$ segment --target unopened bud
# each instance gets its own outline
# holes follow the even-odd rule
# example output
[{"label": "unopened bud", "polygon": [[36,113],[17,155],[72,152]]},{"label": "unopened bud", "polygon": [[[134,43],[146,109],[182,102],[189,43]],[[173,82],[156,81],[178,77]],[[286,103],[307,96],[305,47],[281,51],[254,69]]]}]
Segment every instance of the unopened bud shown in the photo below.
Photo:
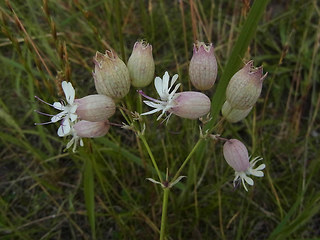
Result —
[{"label": "unopened bud", "polygon": [[193,50],[193,55],[191,61],[190,60],[189,73],[190,79],[194,87],[200,90],[207,90],[211,88],[214,84],[216,80],[217,76],[217,62],[214,53],[214,48],[211,42],[208,46],[203,42],[195,42]]},{"label": "unopened bud", "polygon": [[267,75],[267,73],[263,75],[263,70],[262,66],[257,68],[253,68],[253,61],[249,61],[243,68],[233,75],[228,84],[226,92],[226,98],[229,103],[233,108],[245,110],[251,107],[255,104],[261,93],[263,81]]},{"label": "unopened bud", "polygon": [[226,141],[223,147],[223,151],[224,157],[228,164],[237,172],[241,172],[246,171],[249,167],[250,166],[249,161],[248,151],[244,144],[240,141],[236,139],[231,139],[227,141]]},{"label": "unopened bud", "polygon": [[81,120],[83,120],[95,122],[100,122],[105,121],[112,116],[115,112],[115,104],[112,98],[105,95],[100,94],[96,94],[94,95],[89,95],[80,99],[76,99],[75,102],[77,106],[77,108],[76,113]]},{"label": "unopened bud", "polygon": [[82,120],[78,122],[73,126],[75,132],[78,137],[83,138],[92,138],[101,137],[105,135],[109,130],[110,126],[108,121],[102,122],[93,122]]},{"label": "unopened bud", "polygon": [[155,67],[154,61],[152,53],[152,45],[144,41],[137,41],[134,45],[134,47],[131,55],[129,59],[127,64],[131,80],[132,85],[135,87],[144,87],[150,84],[152,81],[154,77]]},{"label": "unopened bud", "polygon": [[242,120],[249,114],[252,109],[252,107],[249,108],[244,110],[232,108],[228,101],[225,101],[225,102],[222,107],[222,114],[226,119],[228,121],[232,123],[234,123],[238,122]]},{"label": "unopened bud", "polygon": [[95,71],[93,72],[93,76],[95,81],[95,85],[96,89],[99,94],[103,94],[110,97],[114,99],[120,99],[127,95],[130,89],[130,81],[128,69],[124,62],[112,51],[107,50],[105,54],[97,52],[94,58],[95,67]]},{"label": "unopened bud", "polygon": [[211,104],[210,100],[205,94],[198,92],[191,91],[188,91],[184,92],[176,93],[176,95],[174,101],[174,107],[173,107],[168,111],[174,114],[183,118],[194,119],[196,119],[207,114],[210,110]]}]

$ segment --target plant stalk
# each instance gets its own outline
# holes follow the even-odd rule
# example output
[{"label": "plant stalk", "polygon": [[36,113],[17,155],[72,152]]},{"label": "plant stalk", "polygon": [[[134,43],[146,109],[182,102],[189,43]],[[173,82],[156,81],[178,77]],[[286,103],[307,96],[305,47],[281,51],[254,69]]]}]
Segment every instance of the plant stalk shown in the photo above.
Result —
[{"label": "plant stalk", "polygon": [[160,236],[160,240],[164,240],[166,235],[166,229],[167,217],[168,199],[170,190],[171,189],[167,187],[163,189],[164,191],[163,197],[162,214],[161,221]]},{"label": "plant stalk", "polygon": [[154,157],[148,144],[144,136],[142,135],[139,136],[147,150],[148,153],[154,167],[156,171],[160,182],[162,183],[163,181],[162,177],[157,164]]},{"label": "plant stalk", "polygon": [[189,154],[184,161],[178,170],[171,182],[174,182],[179,176],[181,172],[185,166],[189,161],[191,158],[191,157],[202,142],[203,140],[204,139],[200,138]]}]

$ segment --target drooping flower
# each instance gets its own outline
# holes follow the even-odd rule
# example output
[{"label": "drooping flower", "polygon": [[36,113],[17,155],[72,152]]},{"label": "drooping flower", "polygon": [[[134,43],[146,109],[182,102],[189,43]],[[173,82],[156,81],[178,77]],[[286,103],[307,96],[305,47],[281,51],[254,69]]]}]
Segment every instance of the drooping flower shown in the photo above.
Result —
[{"label": "drooping flower", "polygon": [[64,92],[67,103],[63,101],[59,102],[55,102],[52,104],[48,103],[36,96],[34,97],[36,98],[40,101],[56,109],[62,111],[56,115],[52,115],[36,111],[42,115],[51,116],[51,118],[50,122],[43,123],[37,124],[35,125],[40,125],[58,122],[58,121],[62,120],[59,128],[57,132],[59,136],[63,136],[67,134],[71,131],[71,123],[75,122],[77,119],[77,113],[76,115],[77,105],[74,101],[75,99],[75,91],[71,83],[69,82],[63,81],[62,84],[62,88]]},{"label": "drooping flower", "polygon": [[193,55],[189,67],[189,73],[190,79],[194,87],[200,90],[207,90],[211,88],[214,84],[216,80],[217,76],[217,62],[214,53],[214,48],[211,42],[208,46],[203,42],[198,41],[194,44],[193,51]]},{"label": "drooping flower", "polygon": [[113,99],[105,95],[99,94],[95,94],[93,95],[89,95],[85,97],[79,99],[75,99],[75,102],[78,106],[76,112],[77,116],[78,114],[79,119],[88,121],[97,122],[105,121],[111,117],[115,112],[116,107],[114,102]]},{"label": "drooping flower", "polygon": [[143,96],[152,101],[144,101],[145,104],[151,107],[156,108],[148,112],[140,114],[143,115],[147,115],[162,111],[162,113],[158,116],[157,120],[158,120],[170,109],[174,106],[174,104],[173,100],[174,100],[176,96],[176,92],[181,84],[180,83],[176,85],[174,89],[172,89],[174,85],[174,84],[178,78],[178,74],[175,74],[172,78],[170,85],[169,86],[170,78],[168,72],[165,72],[165,73],[162,80],[160,77],[156,77],[154,82],[156,90],[157,91],[159,95],[161,100],[159,100],[152,98],[148,96],[140,90],[139,93]]},{"label": "drooping flower", "polygon": [[261,171],[265,168],[265,164],[261,164],[256,168],[254,168],[257,162],[264,158],[257,157],[249,161],[249,157],[247,149],[243,143],[236,139],[231,139],[226,141],[223,147],[223,151],[224,157],[227,162],[235,171],[235,177],[233,181],[233,185],[235,186],[237,181],[241,181],[246,191],[248,191],[245,183],[246,183],[252,186],[254,182],[250,176],[251,175],[259,177],[263,177],[265,174]]},{"label": "drooping flower", "polygon": [[189,91],[185,91],[185,92],[176,93],[176,96],[174,100],[174,106],[170,109],[168,111],[180,117],[190,119],[197,119],[205,115],[210,111],[211,103],[210,99],[204,94],[200,92]]},{"label": "drooping flower", "polygon": [[210,100],[205,94],[198,92],[187,91],[187,92],[176,93],[180,85],[180,83],[176,85],[172,91],[172,89],[178,77],[177,73],[174,75],[171,82],[170,87],[169,86],[169,75],[167,71],[162,78],[158,77],[155,78],[155,86],[161,100],[154,99],[148,96],[140,90],[139,93],[143,96],[152,101],[144,101],[145,104],[155,109],[140,115],[147,115],[162,111],[157,120],[159,120],[167,111],[169,114],[166,118],[168,120],[172,113],[183,118],[196,119],[208,113],[211,105]]},{"label": "drooping flower", "polygon": [[242,110],[247,109],[251,107],[255,104],[261,93],[263,80],[267,77],[267,73],[263,75],[263,70],[262,66],[257,68],[253,68],[253,61],[251,60],[241,69],[233,75],[228,84],[226,91],[226,97],[228,102],[231,106],[233,108]]},{"label": "drooping flower", "polygon": [[127,65],[129,72],[131,80],[131,84],[135,87],[144,87],[150,84],[152,81],[154,77],[155,67],[155,65],[152,53],[152,45],[144,41],[137,41],[134,45],[132,53],[128,61]]},{"label": "drooping flower", "polygon": [[71,131],[66,135],[64,136],[71,135],[72,135],[72,139],[67,143],[66,149],[70,148],[73,144],[73,151],[74,153],[77,147],[79,141],[81,147],[84,145],[82,138],[95,138],[104,136],[109,130],[110,126],[108,120],[104,122],[93,122],[82,120],[76,123],[71,127]]}]

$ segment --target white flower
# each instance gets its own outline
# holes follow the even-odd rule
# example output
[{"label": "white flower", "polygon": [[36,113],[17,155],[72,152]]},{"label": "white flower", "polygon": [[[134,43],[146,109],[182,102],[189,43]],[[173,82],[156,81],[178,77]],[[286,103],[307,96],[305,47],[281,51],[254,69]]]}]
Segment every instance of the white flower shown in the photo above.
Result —
[{"label": "white flower", "polygon": [[244,171],[235,171],[235,177],[233,181],[234,188],[236,186],[236,182],[241,180],[242,184],[247,192],[248,190],[245,184],[246,183],[247,183],[252,186],[254,185],[254,181],[248,176],[251,175],[258,177],[263,177],[264,175],[264,173],[262,171],[265,167],[267,165],[263,164],[259,165],[258,167],[254,169],[255,164],[259,161],[263,159],[264,158],[258,157],[256,157],[249,162],[249,167]]},{"label": "white flower", "polygon": [[58,136],[62,137],[67,135],[70,133],[71,129],[71,123],[75,122],[77,119],[77,113],[76,115],[77,106],[74,102],[75,96],[75,91],[71,83],[69,82],[63,81],[62,84],[62,88],[64,92],[66,99],[67,103],[63,102],[65,101],[59,102],[55,102],[52,104],[50,104],[35,96],[38,100],[56,109],[62,111],[56,115],[52,115],[36,111],[42,115],[51,116],[51,121],[46,123],[36,124],[37,125],[42,125],[52,123],[54,123],[61,120],[61,124],[57,132]]},{"label": "white flower", "polygon": [[233,185],[235,186],[237,181],[241,181],[246,191],[248,191],[245,182],[252,186],[254,184],[253,180],[249,176],[251,175],[259,177],[264,177],[264,173],[261,171],[265,168],[265,164],[260,165],[254,169],[254,167],[258,161],[262,160],[264,158],[257,157],[249,161],[250,159],[246,146],[240,141],[236,139],[231,139],[226,141],[223,147],[223,153],[224,157],[227,162],[235,171],[235,177],[233,181]]},{"label": "white flower", "polygon": [[67,143],[66,148],[67,149],[71,147],[73,144],[73,148],[72,151],[75,152],[76,152],[76,149],[78,145],[78,141],[81,147],[85,146],[84,145],[82,138],[78,136],[74,128],[73,127],[72,125],[70,131],[68,135],[72,135],[72,139]]},{"label": "white flower", "polygon": [[[174,84],[178,78],[178,74],[175,74],[172,78],[170,86],[169,85],[170,77],[167,71],[165,73],[162,79],[160,77],[156,77],[154,83],[161,100],[159,100],[152,98],[148,96],[142,91],[138,91],[140,94],[151,101],[143,101],[145,104],[149,106],[154,108],[154,109],[148,112],[140,114],[143,115],[147,115],[162,111],[162,112],[157,119],[158,120],[169,110],[173,107],[175,106],[174,100],[176,96],[176,92],[181,84],[177,84],[173,90],[172,89],[174,85]],[[170,114],[167,118],[171,117],[171,112]]]}]

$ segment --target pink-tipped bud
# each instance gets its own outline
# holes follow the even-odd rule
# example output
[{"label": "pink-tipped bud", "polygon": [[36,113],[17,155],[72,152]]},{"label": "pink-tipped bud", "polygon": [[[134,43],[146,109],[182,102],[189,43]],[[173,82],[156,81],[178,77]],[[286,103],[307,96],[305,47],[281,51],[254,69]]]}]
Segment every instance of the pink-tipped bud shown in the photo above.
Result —
[{"label": "pink-tipped bud", "polygon": [[98,93],[108,96],[114,99],[120,99],[127,95],[130,89],[130,81],[128,69],[124,62],[117,56],[115,52],[107,50],[105,54],[97,52],[94,58],[95,68],[93,75],[95,82],[95,86]]},{"label": "pink-tipped bud", "polygon": [[174,101],[174,107],[173,107],[168,111],[174,114],[183,118],[192,119],[196,119],[207,114],[210,110],[211,104],[210,99],[204,94],[199,92],[187,91],[185,92],[176,93],[176,95]]},{"label": "pink-tipped bud", "polygon": [[137,41],[134,45],[134,47],[131,55],[129,59],[127,64],[131,80],[132,85],[135,87],[144,87],[150,84],[154,78],[155,66],[155,65],[152,53],[152,45],[144,41]]},{"label": "pink-tipped bud", "polygon": [[212,44],[207,45],[203,42],[195,42],[193,50],[193,55],[191,61],[190,60],[189,73],[190,79],[194,87],[200,90],[207,90],[211,88],[214,84],[216,80],[217,76],[217,62],[214,53],[214,48]]},{"label": "pink-tipped bud", "polygon": [[232,107],[237,109],[241,109],[243,110],[248,109],[254,105],[261,94],[262,86],[263,81],[267,75],[267,73],[263,75],[263,70],[262,66],[257,68],[253,68],[253,61],[249,61],[243,68],[233,75],[228,84],[226,92],[226,96],[227,100]]},{"label": "pink-tipped bud", "polygon": [[78,137],[83,138],[92,138],[101,137],[105,135],[109,130],[110,126],[108,121],[102,122],[93,122],[82,120],[78,122],[73,126],[75,132]]},{"label": "pink-tipped bud", "polygon": [[222,114],[226,119],[229,122],[234,123],[238,122],[242,120],[249,114],[252,109],[252,107],[251,107],[248,109],[243,110],[239,109],[232,108],[228,101],[225,101],[225,102],[222,107]]},{"label": "pink-tipped bud", "polygon": [[76,113],[81,120],[83,120],[95,122],[100,122],[105,121],[111,117],[115,112],[116,107],[114,102],[113,99],[105,95],[97,94],[93,95],[89,95],[80,99],[76,99],[75,102],[77,106],[77,108]]},{"label": "pink-tipped bud", "polygon": [[249,167],[250,166],[249,161],[248,151],[244,144],[238,140],[236,139],[231,139],[227,141],[226,141],[223,147],[223,151],[224,157],[228,164],[237,172],[241,172],[246,171]]}]

